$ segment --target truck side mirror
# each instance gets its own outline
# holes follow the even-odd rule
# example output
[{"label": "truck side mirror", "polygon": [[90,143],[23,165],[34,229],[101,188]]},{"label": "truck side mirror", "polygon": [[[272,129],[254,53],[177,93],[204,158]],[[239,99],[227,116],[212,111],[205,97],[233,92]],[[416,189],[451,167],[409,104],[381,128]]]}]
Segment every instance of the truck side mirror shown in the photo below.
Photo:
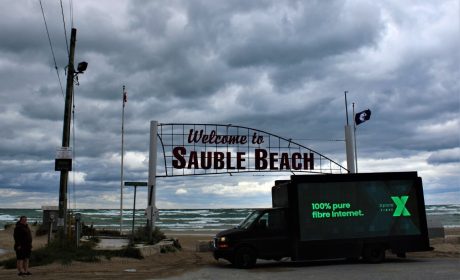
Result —
[{"label": "truck side mirror", "polygon": [[258,221],[257,228],[260,229],[266,229],[267,227],[267,220],[263,219],[262,219]]}]

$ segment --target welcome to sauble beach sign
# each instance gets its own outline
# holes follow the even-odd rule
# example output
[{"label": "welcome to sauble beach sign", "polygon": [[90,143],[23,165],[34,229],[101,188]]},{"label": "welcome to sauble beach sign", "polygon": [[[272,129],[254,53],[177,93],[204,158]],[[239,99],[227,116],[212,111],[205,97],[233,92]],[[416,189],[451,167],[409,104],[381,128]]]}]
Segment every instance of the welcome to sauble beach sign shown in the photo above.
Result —
[{"label": "welcome to sauble beach sign", "polygon": [[261,130],[242,126],[213,124],[202,124],[171,123],[167,124],[157,124],[157,137],[161,146],[160,154],[164,164],[158,165],[156,177],[164,177],[194,175],[205,175],[226,173],[255,172],[285,172],[332,173],[348,173],[347,169],[322,154],[290,140]]}]

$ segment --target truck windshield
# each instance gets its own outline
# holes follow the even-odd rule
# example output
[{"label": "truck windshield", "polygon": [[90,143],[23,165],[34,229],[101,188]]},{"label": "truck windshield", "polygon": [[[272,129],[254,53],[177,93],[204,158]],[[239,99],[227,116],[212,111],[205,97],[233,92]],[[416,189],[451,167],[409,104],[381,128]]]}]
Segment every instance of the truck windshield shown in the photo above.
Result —
[{"label": "truck windshield", "polygon": [[238,226],[238,228],[247,229],[254,221],[259,215],[261,213],[258,211],[254,211],[245,218]]}]

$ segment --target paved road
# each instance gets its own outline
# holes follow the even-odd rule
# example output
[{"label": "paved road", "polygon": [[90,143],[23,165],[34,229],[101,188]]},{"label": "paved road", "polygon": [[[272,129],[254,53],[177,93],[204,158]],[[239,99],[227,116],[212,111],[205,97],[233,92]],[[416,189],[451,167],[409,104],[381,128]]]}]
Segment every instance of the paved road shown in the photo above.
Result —
[{"label": "paved road", "polygon": [[191,280],[216,279],[220,280],[255,279],[278,279],[283,280],[306,279],[317,280],[321,279],[334,280],[387,280],[426,280],[449,280],[460,279],[460,260],[452,258],[439,258],[435,259],[389,259],[384,263],[378,264],[348,263],[344,261],[330,261],[295,263],[279,263],[267,262],[258,264],[256,268],[248,270],[236,269],[223,262],[224,261],[206,267],[196,271],[187,273],[181,276],[168,278],[170,280]]}]

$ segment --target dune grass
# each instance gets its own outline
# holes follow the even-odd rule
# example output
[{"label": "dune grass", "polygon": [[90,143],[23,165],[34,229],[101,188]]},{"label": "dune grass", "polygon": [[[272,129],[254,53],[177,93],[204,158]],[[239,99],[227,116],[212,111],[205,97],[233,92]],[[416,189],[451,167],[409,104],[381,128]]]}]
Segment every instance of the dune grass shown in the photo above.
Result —
[{"label": "dune grass", "polygon": [[[143,258],[140,252],[137,248],[130,246],[117,250],[98,250],[94,249],[97,243],[93,241],[85,242],[77,249],[74,242],[54,240],[47,246],[32,251],[30,261],[30,266],[40,266],[58,262],[65,265],[70,265],[73,261],[90,262],[99,262],[102,258],[109,259],[113,257],[123,257],[141,259]],[[0,266],[3,266],[7,269],[11,269],[16,267],[16,258],[13,258],[0,262]]]},{"label": "dune grass", "polygon": [[[81,245],[77,248],[74,241],[66,240],[54,239],[46,246],[32,251],[30,262],[30,266],[40,266],[50,264],[56,262],[66,265],[70,265],[73,261],[88,262],[99,262],[102,258],[109,259],[113,257],[119,257],[143,259],[140,250],[134,247],[135,243],[155,244],[166,237],[160,229],[156,228],[152,233],[152,238],[148,238],[148,227],[139,227],[131,238],[131,241],[128,246],[117,250],[108,250],[94,249],[99,241],[99,236],[119,236],[119,231],[96,230],[92,230],[89,237],[89,241],[81,242]],[[0,266],[11,269],[16,267],[16,258],[11,258],[0,262]],[[175,248],[181,249],[179,243]]]}]

